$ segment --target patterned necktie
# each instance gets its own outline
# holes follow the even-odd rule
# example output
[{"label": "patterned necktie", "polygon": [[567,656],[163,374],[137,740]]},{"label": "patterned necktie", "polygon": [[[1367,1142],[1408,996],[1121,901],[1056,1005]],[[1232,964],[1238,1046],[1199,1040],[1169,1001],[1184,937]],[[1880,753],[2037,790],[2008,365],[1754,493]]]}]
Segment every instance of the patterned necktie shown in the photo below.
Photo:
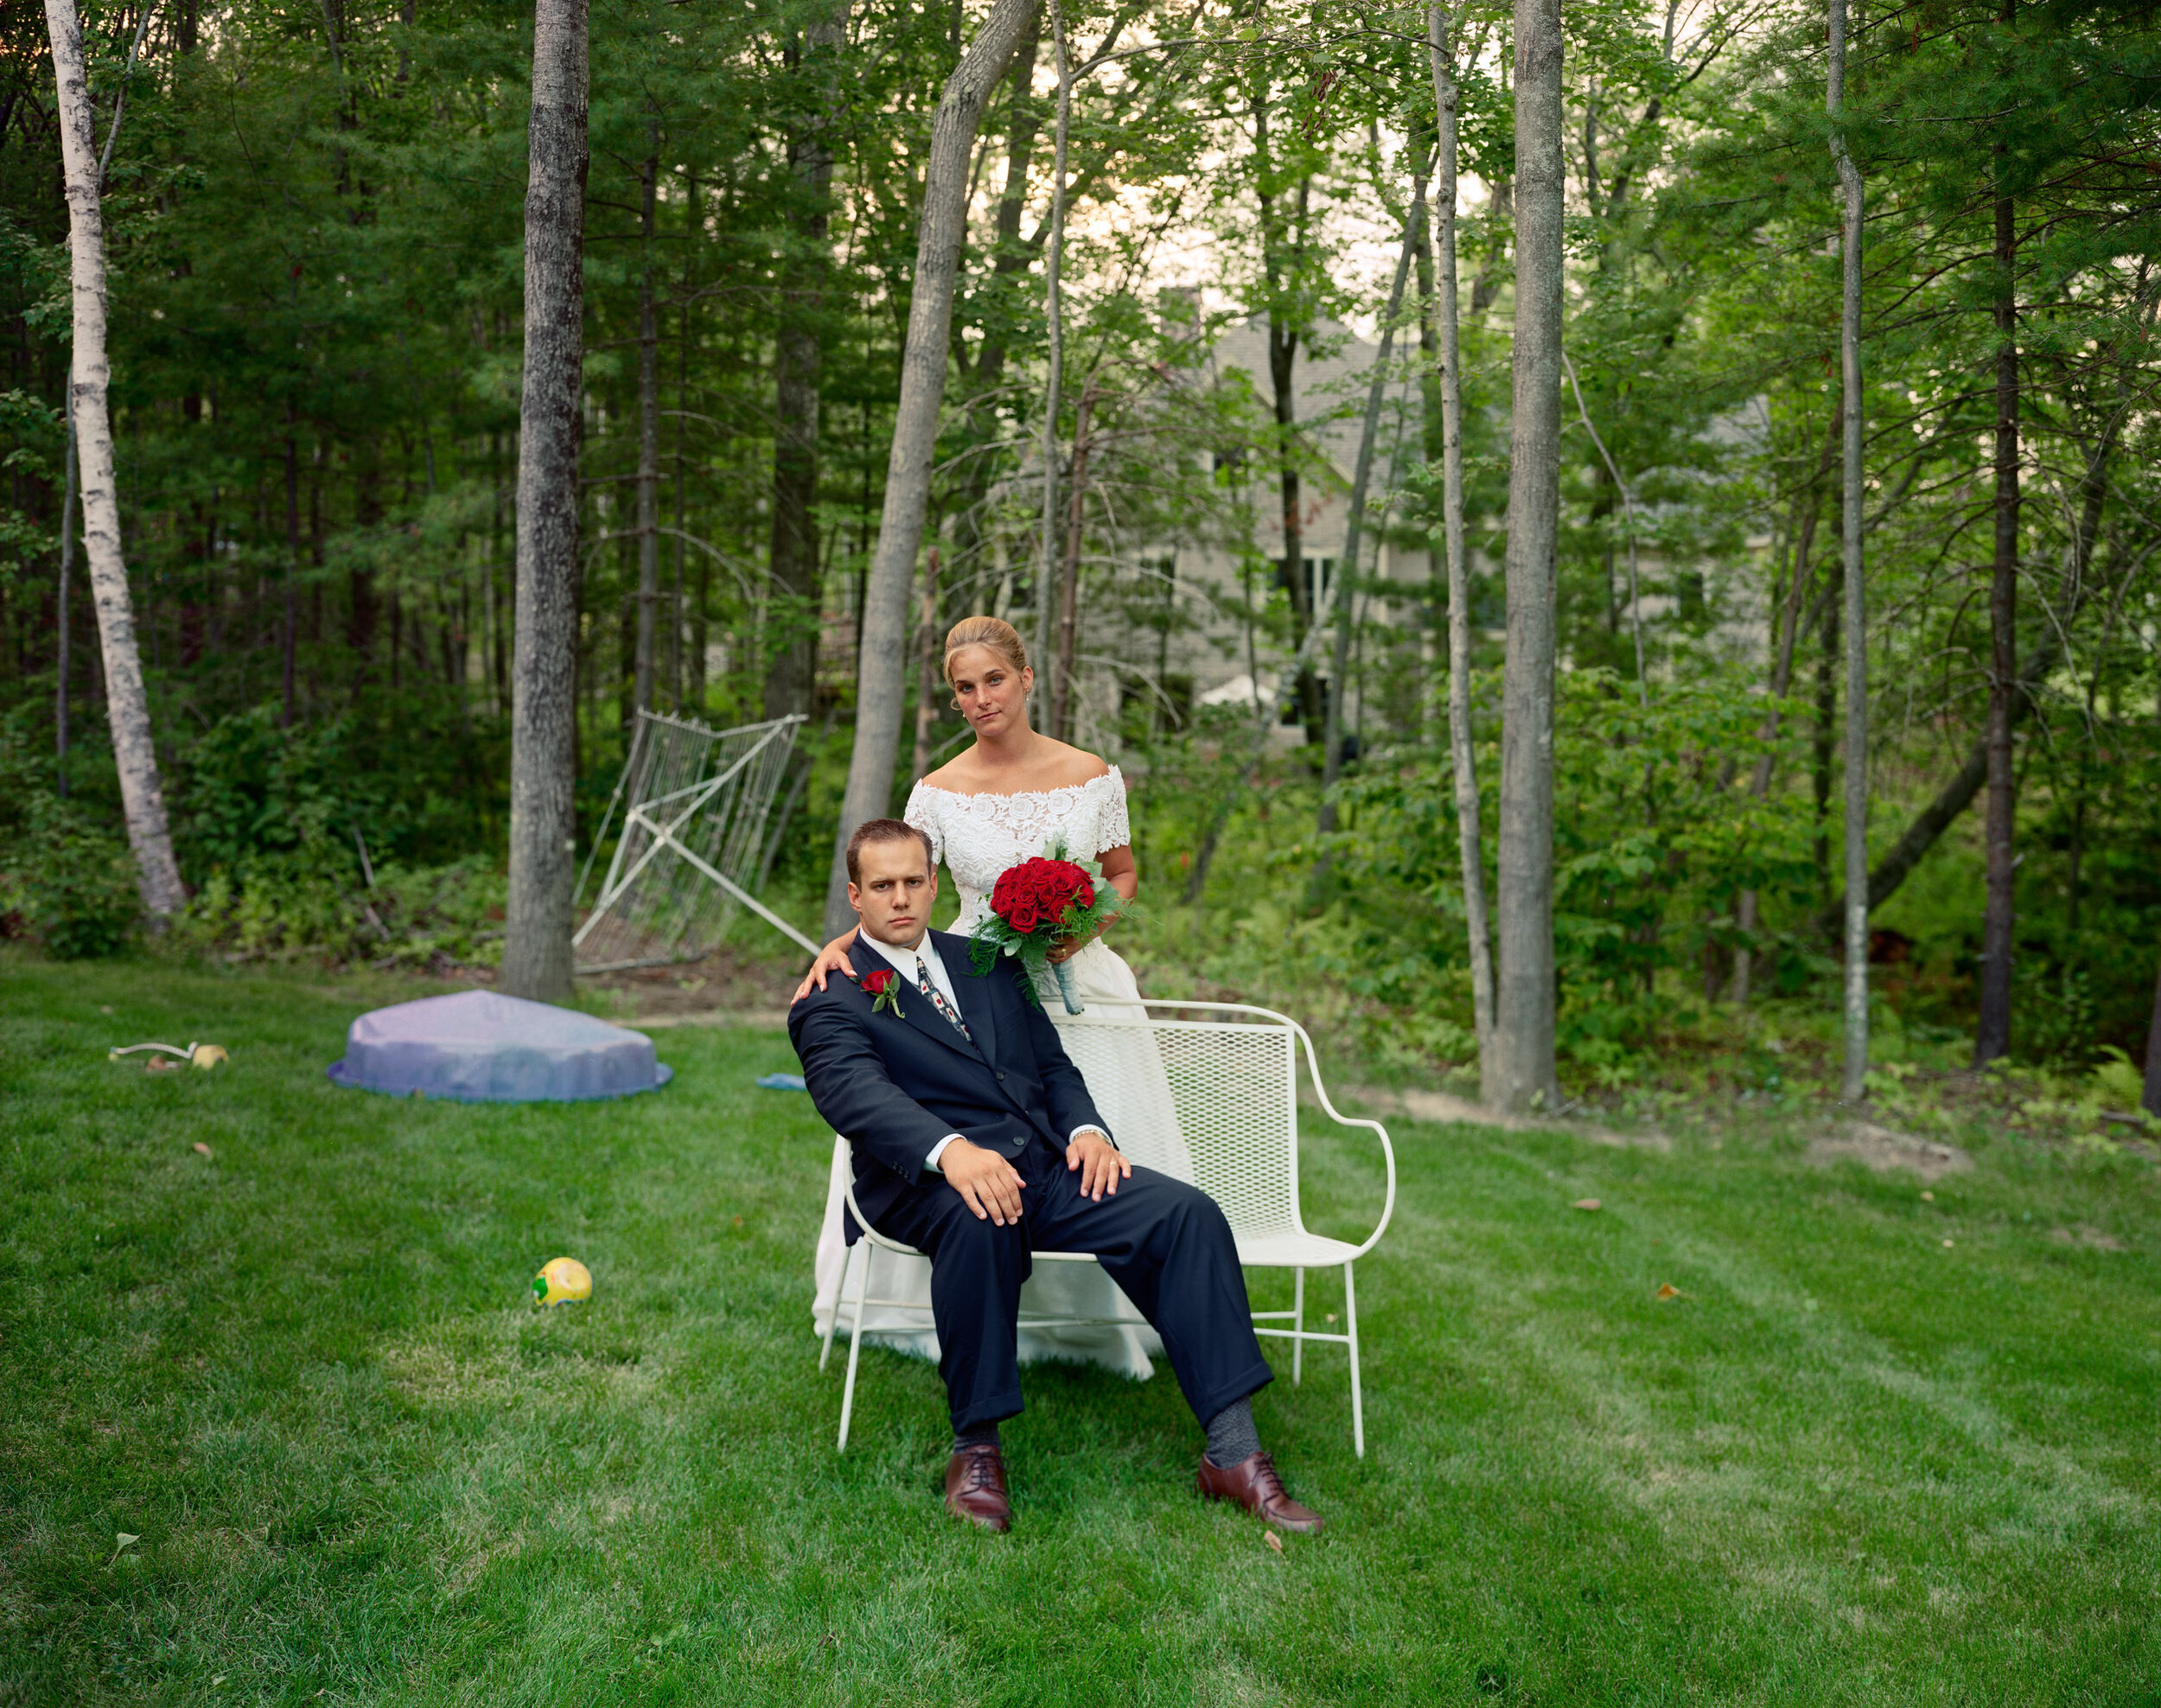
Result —
[{"label": "patterned necktie", "polygon": [[964,1038],[972,1044],[972,1035],[957,1011],[939,991],[931,980],[926,959],[918,954],[918,991],[928,998],[937,1011],[957,1029]]}]

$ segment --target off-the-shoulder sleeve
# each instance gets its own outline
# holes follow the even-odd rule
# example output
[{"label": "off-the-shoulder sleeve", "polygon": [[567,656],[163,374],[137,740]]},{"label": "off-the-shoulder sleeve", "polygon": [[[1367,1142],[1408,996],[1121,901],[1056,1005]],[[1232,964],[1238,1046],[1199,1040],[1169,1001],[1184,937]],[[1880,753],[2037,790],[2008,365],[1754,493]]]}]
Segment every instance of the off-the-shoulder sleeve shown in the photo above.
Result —
[{"label": "off-the-shoulder sleeve", "polygon": [[933,866],[944,860],[943,838],[936,807],[937,792],[928,788],[920,780],[914,787],[903,814],[903,821],[923,832],[930,839]]},{"label": "off-the-shoulder sleeve", "polygon": [[1098,816],[1097,853],[1129,844],[1132,840],[1125,780],[1114,765],[1103,778],[1095,780],[1093,787],[1099,797]]}]

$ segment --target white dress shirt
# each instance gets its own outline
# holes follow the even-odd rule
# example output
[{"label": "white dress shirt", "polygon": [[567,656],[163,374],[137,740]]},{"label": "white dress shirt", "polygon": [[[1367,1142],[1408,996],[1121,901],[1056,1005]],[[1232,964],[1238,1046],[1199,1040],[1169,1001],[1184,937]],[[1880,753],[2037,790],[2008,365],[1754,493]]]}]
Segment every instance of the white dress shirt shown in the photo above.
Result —
[{"label": "white dress shirt", "polygon": [[[927,929],[915,946],[906,947],[877,940],[866,930],[857,930],[857,944],[876,952],[892,966],[907,989],[920,995],[918,962],[926,972],[933,986],[956,1014],[966,1017],[955,988],[930,934]],[[932,1149],[925,1160],[929,1169],[940,1172],[940,1159],[946,1149],[963,1136],[956,1133],[945,1136]],[[1086,1124],[1075,1127],[1068,1137],[1068,1145],[1084,1131],[1095,1131],[1109,1138],[1100,1127]]]}]

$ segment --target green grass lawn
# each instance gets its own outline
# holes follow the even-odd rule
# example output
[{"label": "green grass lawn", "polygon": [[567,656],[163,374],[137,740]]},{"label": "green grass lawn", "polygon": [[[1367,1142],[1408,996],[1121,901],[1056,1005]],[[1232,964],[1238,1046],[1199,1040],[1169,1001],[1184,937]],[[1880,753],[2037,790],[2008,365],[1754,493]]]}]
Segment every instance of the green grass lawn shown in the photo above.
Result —
[{"label": "green grass lawn", "polygon": [[[2160,1677],[2161,1214],[2144,1163],[2070,1163],[2007,1140],[1924,1199],[1912,1177],[1811,1168],[1791,1139],[1616,1152],[1555,1136],[1401,1125],[1396,1222],[1361,1274],[1369,1456],[1352,1456],[1343,1361],[1321,1351],[1256,1405],[1291,1488],[1332,1522],[1274,1552],[1257,1523],[1190,1493],[1199,1434],[1166,1373],[1145,1385],[1063,1366],[1029,1373],[1030,1411],[1007,1431],[1015,1533],[979,1536],[941,1514],[942,1394],[928,1366],[867,1353],[852,1449],[835,1456],[839,1373],[817,1371],[808,1268],[830,1145],[806,1099],[751,1084],[794,1060],[780,1034],[683,1029],[659,1035],[674,1084],[619,1105],[504,1108],[397,1100],[335,1089],[322,1076],[353,1013],[412,987],[0,959],[0,1703],[133,1702],[1253,1704],[1487,1702],[2152,1702]],[[1377,1163],[1355,1144],[1309,1151],[1310,1215],[1352,1226],[1379,1201]],[[230,1068],[156,1076],[105,1061],[105,1046],[148,1038],[226,1043]],[[590,1264],[590,1304],[539,1311],[528,1278],[559,1252]]]}]

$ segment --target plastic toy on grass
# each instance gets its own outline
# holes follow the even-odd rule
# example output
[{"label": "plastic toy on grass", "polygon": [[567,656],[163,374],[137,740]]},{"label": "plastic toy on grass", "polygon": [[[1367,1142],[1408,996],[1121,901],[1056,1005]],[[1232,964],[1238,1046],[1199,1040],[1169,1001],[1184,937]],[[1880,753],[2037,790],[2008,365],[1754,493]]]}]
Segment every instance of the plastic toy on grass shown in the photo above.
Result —
[{"label": "plastic toy on grass", "polygon": [[[184,1048],[160,1042],[151,1042],[126,1047],[115,1047],[109,1050],[108,1060],[119,1061],[143,1051],[161,1052],[201,1070],[208,1070],[230,1060],[228,1051],[220,1044],[192,1042]],[[153,1056],[145,1065],[153,1068],[170,1068],[177,1064]]]},{"label": "plastic toy on grass", "polygon": [[561,1257],[549,1261],[533,1278],[532,1286],[536,1304],[550,1305],[589,1300],[592,1291],[591,1274],[583,1264],[570,1257]]}]

